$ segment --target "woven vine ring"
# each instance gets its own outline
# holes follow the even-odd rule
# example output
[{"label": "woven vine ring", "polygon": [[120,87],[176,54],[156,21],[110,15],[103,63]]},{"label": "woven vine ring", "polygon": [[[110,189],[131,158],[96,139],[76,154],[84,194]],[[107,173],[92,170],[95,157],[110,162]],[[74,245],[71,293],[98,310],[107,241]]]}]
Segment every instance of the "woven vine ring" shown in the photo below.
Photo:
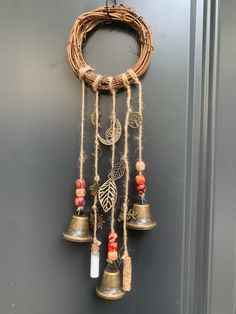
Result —
[{"label": "woven vine ring", "polygon": [[[150,64],[152,52],[153,51],[151,31],[142,18],[137,15],[133,10],[122,4],[114,5],[108,7],[104,6],[98,8],[92,11],[83,14],[78,17],[73,26],[70,35],[67,50],[69,62],[75,74],[79,77],[81,69],[88,68],[90,67],[85,61],[83,56],[82,49],[88,33],[100,24],[110,24],[111,21],[125,25],[128,27],[133,29],[138,35],[140,46],[140,55],[138,59],[131,69],[135,73],[138,78],[144,74]],[[119,90],[125,87],[125,84],[122,78],[122,74],[113,77],[113,78],[110,86],[109,76],[102,76],[97,87],[99,91],[105,91],[111,89]],[[83,79],[87,85],[92,86],[98,75],[94,70],[91,68],[84,73]],[[129,72],[126,72],[129,85],[130,84],[135,82],[133,75],[132,77]]]}]

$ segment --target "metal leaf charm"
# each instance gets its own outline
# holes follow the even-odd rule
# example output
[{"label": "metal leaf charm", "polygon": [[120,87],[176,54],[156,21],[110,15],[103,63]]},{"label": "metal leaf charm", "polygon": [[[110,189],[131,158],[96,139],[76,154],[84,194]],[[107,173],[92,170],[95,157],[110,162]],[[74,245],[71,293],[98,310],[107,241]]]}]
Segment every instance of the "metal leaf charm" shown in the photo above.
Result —
[{"label": "metal leaf charm", "polygon": [[111,171],[109,175],[109,177],[114,179],[115,180],[121,179],[120,178],[124,175],[126,171],[125,162],[122,160],[121,160],[115,164],[113,169]]},{"label": "metal leaf charm", "polygon": [[98,195],[99,201],[105,213],[106,212],[107,212],[112,208],[115,203],[117,199],[117,189],[116,185],[114,181],[110,179],[108,179],[100,188],[98,192]]},{"label": "metal leaf charm", "polygon": [[[113,143],[112,137],[113,133],[113,131],[112,126],[106,130],[105,134],[105,138],[101,137],[99,133],[98,136],[98,138],[101,143],[105,145],[112,145]],[[119,120],[117,118],[115,121],[115,136],[114,143],[116,143],[120,138],[122,131],[121,124]]]},{"label": "metal leaf charm", "polygon": [[131,128],[138,128],[142,123],[142,117],[139,112],[130,112],[129,115],[128,123]]}]

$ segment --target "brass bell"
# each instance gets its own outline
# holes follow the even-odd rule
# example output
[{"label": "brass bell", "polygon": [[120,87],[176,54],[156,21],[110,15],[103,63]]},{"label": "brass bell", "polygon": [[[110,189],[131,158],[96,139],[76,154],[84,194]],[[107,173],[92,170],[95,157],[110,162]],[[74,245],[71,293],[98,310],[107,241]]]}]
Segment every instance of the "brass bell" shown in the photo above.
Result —
[{"label": "brass bell", "polygon": [[117,269],[109,269],[109,267],[106,267],[103,274],[100,284],[96,289],[96,295],[100,297],[107,300],[117,300],[121,298],[125,295],[125,293],[122,289],[122,279],[120,271]]},{"label": "brass bell", "polygon": [[135,203],[133,206],[134,218],[133,218],[127,222],[127,226],[129,229],[140,230],[151,230],[155,228],[157,224],[156,222],[152,220],[150,205],[148,204],[143,204]]},{"label": "brass bell", "polygon": [[69,226],[66,232],[62,234],[64,239],[74,242],[90,242],[92,239],[92,237],[89,232],[89,224],[88,217],[86,216],[79,216],[73,215]]}]

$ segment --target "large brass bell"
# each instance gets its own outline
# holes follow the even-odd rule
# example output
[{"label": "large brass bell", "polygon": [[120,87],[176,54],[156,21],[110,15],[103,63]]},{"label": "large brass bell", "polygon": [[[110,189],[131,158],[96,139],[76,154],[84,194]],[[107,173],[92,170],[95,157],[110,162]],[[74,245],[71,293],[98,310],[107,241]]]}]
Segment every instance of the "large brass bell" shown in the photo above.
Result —
[{"label": "large brass bell", "polygon": [[134,218],[133,218],[127,222],[127,226],[129,229],[140,230],[151,230],[155,228],[157,224],[156,222],[152,220],[150,205],[148,204],[143,204],[135,203],[133,206]]},{"label": "large brass bell", "polygon": [[121,298],[125,295],[125,293],[122,289],[122,279],[120,271],[117,269],[110,269],[106,267],[103,274],[100,284],[96,289],[96,295],[100,297],[107,300],[117,300]]},{"label": "large brass bell", "polygon": [[88,217],[86,216],[78,216],[74,215],[73,214],[72,219],[66,232],[62,234],[64,239],[74,242],[90,242],[92,239],[92,237],[89,232],[89,226]]}]

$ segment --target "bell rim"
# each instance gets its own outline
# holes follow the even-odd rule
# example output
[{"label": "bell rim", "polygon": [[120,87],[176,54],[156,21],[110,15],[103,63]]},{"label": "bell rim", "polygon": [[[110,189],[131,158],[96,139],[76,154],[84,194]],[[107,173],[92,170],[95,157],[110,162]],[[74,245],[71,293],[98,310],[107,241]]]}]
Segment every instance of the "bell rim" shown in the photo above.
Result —
[{"label": "bell rim", "polygon": [[97,296],[102,298],[103,299],[112,301],[114,300],[118,300],[122,298],[125,294],[125,290],[124,292],[122,289],[118,291],[120,292],[118,293],[113,295],[111,294],[107,294],[99,290],[99,287],[97,287],[96,290],[96,294]]},{"label": "bell rim", "polygon": [[76,215],[72,215],[72,218],[77,219],[81,219],[88,220],[88,216],[85,215],[81,216]]},{"label": "bell rim", "polygon": [[62,235],[64,239],[69,241],[72,242],[82,243],[87,242],[91,242],[92,240],[92,236],[90,235],[86,237],[77,237],[64,233],[62,233]]},{"label": "bell rim", "polygon": [[104,269],[104,273],[114,276],[120,275],[120,270],[117,270],[114,272]]},{"label": "bell rim", "polygon": [[135,203],[134,202],[133,207],[145,207],[150,208],[150,204],[148,203],[142,203],[144,204],[139,203]]},{"label": "bell rim", "polygon": [[134,230],[139,230],[146,231],[156,229],[154,228],[158,225],[157,224],[156,222],[149,223],[145,225],[140,225],[136,223],[128,222],[127,225],[128,228]]}]

